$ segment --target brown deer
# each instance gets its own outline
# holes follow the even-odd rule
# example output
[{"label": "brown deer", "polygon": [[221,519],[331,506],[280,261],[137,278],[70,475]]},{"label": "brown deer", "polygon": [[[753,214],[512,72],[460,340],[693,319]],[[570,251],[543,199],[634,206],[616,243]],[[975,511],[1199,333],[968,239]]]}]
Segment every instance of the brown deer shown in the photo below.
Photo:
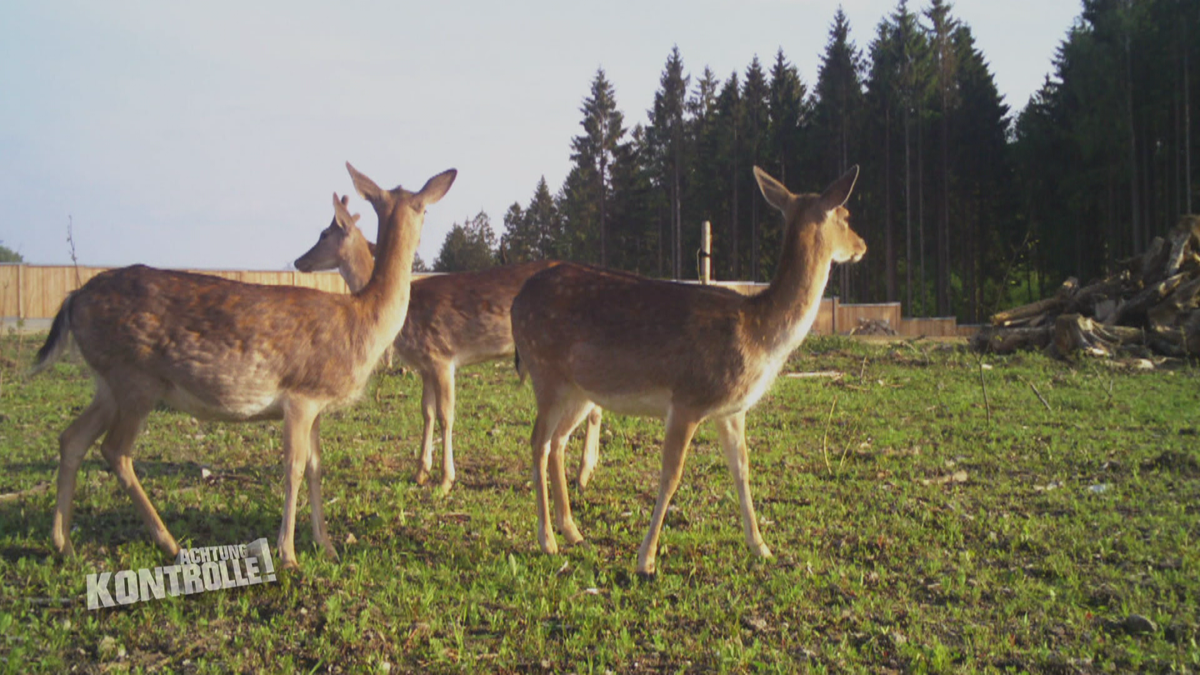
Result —
[{"label": "brown deer", "polygon": [[855,166],[820,194],[794,194],[757,167],[753,171],[766,201],[783,213],[786,227],[778,269],[770,285],[758,295],[746,296],[717,287],[684,285],[576,264],[562,264],[531,277],[514,300],[511,314],[518,356],[532,378],[538,410],[531,438],[539,543],[544,553],[557,554],[557,542],[549,523],[547,472],[553,489],[555,524],[571,545],[583,539],[572,518],[563,469],[563,441],[595,404],[619,413],[666,418],[658,497],[648,532],[638,552],[637,573],[655,574],[657,546],[667,507],[679,484],[689,443],[699,423],[712,418],[738,492],[746,542],[756,556],[772,555],[759,532],[752,503],[744,429],[746,412],[766,393],[791,352],[801,343],[815,320],[833,262],[859,261],[867,249],[863,240],[848,227],[846,203],[859,172]]},{"label": "brown deer", "polygon": [[[321,474],[319,427],[322,412],[352,403],[360,395],[377,361],[405,322],[410,292],[411,267],[426,209],[444,196],[457,176],[453,168],[430,179],[420,191],[384,190],[346,163],[357,191],[374,206],[380,224],[379,262],[365,285],[353,295],[332,294],[304,288],[240,283],[209,276],[134,266],[101,273],[66,298],[37,357],[35,373],[55,362],[72,337],[95,378],[94,401],[60,436],[60,464],[57,479],[57,503],[52,532],[54,545],[64,556],[74,553],[69,534],[76,475],[87,449],[104,433],[101,451],[163,551],[175,557],[179,548],[140,485],[132,464],[132,444],[147,416],[160,400],[199,418],[235,421],[282,419],[285,506],[277,545],[283,567],[299,567],[293,540],[300,478],[308,478],[314,541],[331,557],[338,557],[325,528],[320,488]],[[350,224],[355,220],[334,194],[335,221]]]},{"label": "brown deer", "polygon": [[[394,342],[394,350],[403,363],[419,371],[423,382],[422,407],[424,419],[423,439],[416,482],[423,485],[429,480],[432,464],[435,413],[443,434],[443,478],[440,488],[444,494],[451,489],[456,477],[452,445],[452,433],[455,411],[455,373],[458,368],[514,355],[510,313],[512,300],[529,276],[560,263],[553,261],[539,261],[478,271],[435,275],[413,281],[407,321]],[[337,269],[353,293],[367,283],[374,266],[374,247],[354,224],[334,219],[312,248],[295,261],[295,268],[304,272]],[[600,408],[591,411],[578,476],[579,487],[586,487],[598,459]]]}]

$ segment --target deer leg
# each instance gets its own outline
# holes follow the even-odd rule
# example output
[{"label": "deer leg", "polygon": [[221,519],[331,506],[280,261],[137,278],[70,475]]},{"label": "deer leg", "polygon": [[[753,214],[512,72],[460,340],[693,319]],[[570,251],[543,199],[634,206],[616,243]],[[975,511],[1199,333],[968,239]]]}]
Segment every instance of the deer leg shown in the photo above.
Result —
[{"label": "deer leg", "polygon": [[533,478],[538,522],[537,527],[537,536],[542,552],[549,554],[558,554],[558,549],[555,536],[549,525],[550,519],[549,502],[547,492],[547,473],[549,457],[551,453],[551,435],[558,425],[565,410],[560,397],[550,396],[538,396],[538,411],[531,436]]},{"label": "deer leg", "polygon": [[443,494],[447,494],[451,489],[456,478],[452,441],[455,407],[455,370],[453,364],[449,364],[444,368],[438,370],[437,376],[435,394],[436,392],[437,413],[443,436],[443,478],[440,489]]},{"label": "deer leg", "polygon": [[587,425],[584,446],[584,451],[581,457],[578,475],[578,484],[581,489],[585,488],[598,462],[599,448],[599,439],[602,411],[601,407],[593,406],[587,418]]},{"label": "deer leg", "polygon": [[431,470],[435,416],[437,396],[436,389],[436,375],[423,368],[420,372],[423,384],[422,403],[423,420],[424,421],[422,447],[416,479],[418,485],[424,485],[428,482]]},{"label": "deer leg", "polygon": [[549,473],[552,484],[555,512],[555,521],[557,529],[561,531],[569,544],[577,544],[583,539],[572,519],[566,476],[564,451],[570,435],[595,406],[585,399],[571,400],[563,412],[550,443],[549,456]]},{"label": "deer leg", "polygon": [[97,388],[92,404],[59,436],[60,462],[57,478],[57,502],[52,531],[52,539],[56,550],[63,556],[71,556],[74,552],[70,537],[70,527],[73,511],[73,501],[76,485],[77,474],[86,452],[112,423],[115,415],[115,404],[105,385],[97,381]]},{"label": "deer leg", "polygon": [[298,560],[294,546],[294,533],[300,483],[305,474],[309,459],[313,429],[317,412],[316,407],[303,402],[289,401],[284,404],[283,449],[284,453],[284,493],[285,499],[283,519],[278,540],[282,568],[299,568]]},{"label": "deer leg", "polygon": [[653,576],[655,572],[658,542],[665,517],[670,501],[677,489],[681,478],[689,444],[699,421],[680,413],[676,408],[672,407],[667,416],[658,498],[652,516],[650,528],[638,552],[637,573],[644,576]]},{"label": "deer leg", "polygon": [[320,438],[320,416],[316,416],[313,422],[310,438],[310,450],[306,467],[306,478],[309,489],[311,516],[314,541],[322,547],[327,557],[337,560],[338,555],[328,535],[325,521],[321,491],[322,472]]},{"label": "deer leg", "polygon": [[757,523],[750,490],[749,479],[750,472],[747,449],[744,433],[745,411],[716,421],[720,441],[738,493],[746,544],[754,554],[761,557],[771,557],[772,553],[761,537]]},{"label": "deer leg", "polygon": [[101,445],[101,452],[116,475],[119,482],[129,495],[156,543],[166,553],[173,558],[178,554],[179,548],[176,542],[163,523],[140,483],[133,468],[132,455],[133,443],[150,410],[141,410],[129,405],[117,410],[112,424]]}]

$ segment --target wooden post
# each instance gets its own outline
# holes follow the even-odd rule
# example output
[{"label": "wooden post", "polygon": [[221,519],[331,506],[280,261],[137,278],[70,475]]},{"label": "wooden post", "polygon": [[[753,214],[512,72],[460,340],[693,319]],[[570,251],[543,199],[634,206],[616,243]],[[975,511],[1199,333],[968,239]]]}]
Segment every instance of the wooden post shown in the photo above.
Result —
[{"label": "wooden post", "polygon": [[705,221],[702,225],[701,244],[700,282],[705,285],[711,284],[711,225],[709,221]]},{"label": "wooden post", "polygon": [[23,280],[24,276],[24,263],[18,263],[17,284],[17,319],[25,319],[24,302]]}]

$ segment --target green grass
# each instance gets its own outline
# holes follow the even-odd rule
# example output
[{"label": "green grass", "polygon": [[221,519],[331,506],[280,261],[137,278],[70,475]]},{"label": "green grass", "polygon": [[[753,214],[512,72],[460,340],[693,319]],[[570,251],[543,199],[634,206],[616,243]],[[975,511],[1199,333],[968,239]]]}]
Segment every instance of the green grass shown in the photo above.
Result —
[{"label": "green grass", "polygon": [[[413,483],[420,432],[420,383],[416,376],[378,375],[358,406],[328,416],[323,425],[326,515],[342,561],[326,561],[313,547],[305,505],[295,530],[303,569],[263,585],[89,611],[84,598],[87,574],[170,564],[151,542],[126,495],[93,449],[80,474],[72,534],[78,557],[59,561],[50,544],[58,434],[91,399],[91,382],[79,363],[62,363],[34,380],[22,377],[41,339],[0,338],[0,494],[24,493],[0,502],[0,671],[34,671],[573,672],[1196,672],[1200,667],[1200,370],[1185,364],[1149,373],[1115,369],[1091,360],[1068,365],[1033,355],[986,358],[984,401],[978,357],[954,347],[930,343],[875,345],[840,339],[811,339],[793,359],[788,371],[839,370],[842,378],[782,378],[748,418],[753,494],[772,560],[752,559],[743,542],[736,495],[712,428],[701,427],[664,530],[655,581],[639,581],[633,567],[656,495],[662,425],[660,421],[606,416],[599,467],[588,490],[571,494],[585,543],[548,557],[537,548],[527,442],[534,413],[530,388],[519,386],[508,363],[486,364],[459,373],[456,442],[459,481],[448,498]],[[282,510],[280,424],[204,424],[174,412],[158,412],[139,439],[134,466],[169,528],[185,547],[275,540]],[[1132,635],[1121,624],[1133,613],[1154,621],[1154,631]],[[573,473],[579,439],[568,450]]]}]

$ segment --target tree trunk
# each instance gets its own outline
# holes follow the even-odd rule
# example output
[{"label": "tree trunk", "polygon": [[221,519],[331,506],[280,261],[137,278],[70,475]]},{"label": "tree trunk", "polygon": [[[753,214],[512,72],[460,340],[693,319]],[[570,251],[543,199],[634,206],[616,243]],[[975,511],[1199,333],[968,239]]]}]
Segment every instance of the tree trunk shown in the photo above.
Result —
[{"label": "tree trunk", "polygon": [[606,198],[605,200],[606,185],[607,157],[602,149],[600,156],[599,187],[599,224],[600,246],[600,262],[602,267],[608,267],[607,248],[606,215]]},{"label": "tree trunk", "polygon": [[923,207],[923,125],[921,121],[923,111],[918,107],[917,163],[918,171],[918,239],[920,263],[920,277],[919,284],[922,316],[929,316],[927,301],[926,285],[927,281],[925,257],[926,249]]},{"label": "tree trunk", "polygon": [[1141,249],[1140,217],[1138,181],[1136,137],[1133,110],[1133,89],[1130,38],[1126,34],[1125,39],[1126,75],[1126,113],[1129,138],[1130,184],[1131,214],[1131,253]]},{"label": "tree trunk", "polygon": [[1184,30],[1184,37],[1183,44],[1184,54],[1183,58],[1184,80],[1183,102],[1184,110],[1184,178],[1185,213],[1192,214],[1191,191],[1191,167],[1190,158],[1191,152],[1190,129],[1190,95],[1189,58],[1190,46],[1187,39],[1187,21],[1183,22]]},{"label": "tree trunk", "polygon": [[682,279],[682,258],[681,219],[680,174],[679,140],[676,138],[675,158],[673,176],[673,211],[672,216],[674,227],[675,251],[675,279]]},{"label": "tree trunk", "polygon": [[885,107],[885,185],[885,216],[884,220],[885,232],[885,257],[886,301],[892,302],[898,299],[893,230],[891,194],[892,177],[891,164],[890,129],[890,104]]},{"label": "tree trunk", "polygon": [[943,77],[942,90],[942,167],[942,209],[939,227],[940,232],[936,242],[937,246],[937,310],[939,316],[948,316],[950,312],[949,292],[950,287],[949,234],[949,205],[950,193],[948,155],[948,129],[949,121],[948,98],[948,87]]},{"label": "tree trunk", "polygon": [[731,278],[736,280],[741,278],[739,248],[739,192],[738,188],[739,180],[738,168],[739,168],[737,145],[738,137],[735,124],[734,132],[733,153],[734,151],[732,181],[733,187],[731,229],[731,242],[732,252],[731,256],[732,272]]},{"label": "tree trunk", "polygon": [[908,105],[905,103],[904,120],[905,166],[904,172],[905,184],[905,196],[906,260],[906,307],[910,316],[917,316],[913,302],[913,276],[912,272],[914,260],[913,251],[911,170],[910,145],[911,130]]}]

